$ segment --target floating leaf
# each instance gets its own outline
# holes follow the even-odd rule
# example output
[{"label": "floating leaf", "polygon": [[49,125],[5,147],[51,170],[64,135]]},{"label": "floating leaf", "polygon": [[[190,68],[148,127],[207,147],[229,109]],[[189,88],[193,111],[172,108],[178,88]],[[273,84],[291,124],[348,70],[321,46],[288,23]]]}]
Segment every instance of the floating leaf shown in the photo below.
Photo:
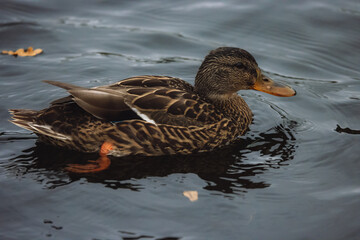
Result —
[{"label": "floating leaf", "polygon": [[2,54],[6,54],[15,56],[19,56],[23,57],[28,56],[35,56],[42,53],[44,51],[41,49],[35,49],[35,50],[31,47],[27,47],[29,48],[25,50],[21,48],[21,49],[16,50],[15,52],[10,50],[10,51],[3,50],[1,53]]},{"label": "floating leaf", "polygon": [[196,191],[185,191],[184,190],[183,195],[188,198],[191,202],[197,201],[198,199],[198,192]]}]

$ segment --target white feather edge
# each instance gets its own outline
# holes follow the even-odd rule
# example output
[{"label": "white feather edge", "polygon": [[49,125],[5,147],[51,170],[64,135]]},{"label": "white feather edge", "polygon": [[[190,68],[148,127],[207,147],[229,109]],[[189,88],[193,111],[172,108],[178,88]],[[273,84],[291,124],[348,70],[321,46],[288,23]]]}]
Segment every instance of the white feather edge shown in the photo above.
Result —
[{"label": "white feather edge", "polygon": [[146,115],[140,112],[137,108],[130,106],[128,105],[130,104],[127,104],[135,113],[145,121],[151,123],[155,125],[157,125],[157,123],[153,120],[151,119]]},{"label": "white feather edge", "polygon": [[37,132],[47,136],[61,140],[71,140],[72,138],[71,136],[65,135],[54,131],[51,126],[47,125],[41,125],[34,123],[28,123],[28,126],[35,131],[35,133]]}]

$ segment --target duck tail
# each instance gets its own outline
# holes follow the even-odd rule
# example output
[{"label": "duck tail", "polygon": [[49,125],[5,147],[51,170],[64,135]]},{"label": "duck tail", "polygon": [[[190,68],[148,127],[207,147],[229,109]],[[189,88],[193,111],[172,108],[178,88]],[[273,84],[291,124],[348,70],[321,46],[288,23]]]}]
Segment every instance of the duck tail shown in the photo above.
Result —
[{"label": "duck tail", "polygon": [[38,122],[38,119],[39,111],[34,110],[20,109],[10,109],[9,111],[12,115],[12,120],[9,121],[20,127],[28,130],[31,131],[40,136],[44,135],[53,139],[65,141],[71,140],[71,136],[63,134],[54,130],[51,126],[40,122]]},{"label": "duck tail", "polygon": [[34,130],[31,126],[31,125],[35,120],[37,116],[38,112],[39,111],[34,110],[20,109],[10,109],[9,111],[12,116],[12,120],[9,121],[22,128],[32,131],[34,131]]}]

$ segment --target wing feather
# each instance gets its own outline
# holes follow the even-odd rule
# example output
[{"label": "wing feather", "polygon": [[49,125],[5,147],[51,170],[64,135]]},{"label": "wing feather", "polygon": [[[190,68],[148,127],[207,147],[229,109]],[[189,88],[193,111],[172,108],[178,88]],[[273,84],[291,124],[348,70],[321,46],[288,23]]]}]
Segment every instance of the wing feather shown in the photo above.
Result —
[{"label": "wing feather", "polygon": [[139,76],[126,79],[111,85],[90,88],[79,87],[69,84],[52,81],[45,81],[48,83],[66,89],[71,95],[73,100],[83,109],[98,118],[112,121],[125,120],[122,116],[126,112],[128,117],[130,111],[134,112],[137,116],[148,122],[156,124],[163,124],[179,126],[202,126],[219,121],[223,118],[222,114],[216,110],[214,106],[200,98],[194,91],[193,87],[188,83],[180,79],[176,78],[157,76]]},{"label": "wing feather", "polygon": [[165,88],[161,89],[157,88],[147,88],[148,92],[134,97],[130,95],[126,95],[125,100],[126,103],[130,108],[135,109],[142,114],[144,114],[158,124],[163,124],[179,126],[202,126],[219,121],[225,117],[222,114],[216,110],[214,106],[200,99],[196,94],[177,89],[169,89]]}]

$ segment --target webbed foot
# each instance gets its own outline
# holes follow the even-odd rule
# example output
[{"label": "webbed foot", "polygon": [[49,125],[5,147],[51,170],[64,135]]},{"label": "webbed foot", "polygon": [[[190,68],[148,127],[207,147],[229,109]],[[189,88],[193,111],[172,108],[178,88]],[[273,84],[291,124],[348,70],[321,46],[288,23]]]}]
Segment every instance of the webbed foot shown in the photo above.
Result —
[{"label": "webbed foot", "polygon": [[102,171],[106,169],[110,166],[111,162],[111,161],[107,156],[108,152],[113,149],[113,147],[112,143],[108,142],[104,142],[101,147],[99,155],[101,156],[96,160],[90,160],[88,161],[92,163],[86,164],[68,164],[65,170],[75,173],[92,173]]}]

